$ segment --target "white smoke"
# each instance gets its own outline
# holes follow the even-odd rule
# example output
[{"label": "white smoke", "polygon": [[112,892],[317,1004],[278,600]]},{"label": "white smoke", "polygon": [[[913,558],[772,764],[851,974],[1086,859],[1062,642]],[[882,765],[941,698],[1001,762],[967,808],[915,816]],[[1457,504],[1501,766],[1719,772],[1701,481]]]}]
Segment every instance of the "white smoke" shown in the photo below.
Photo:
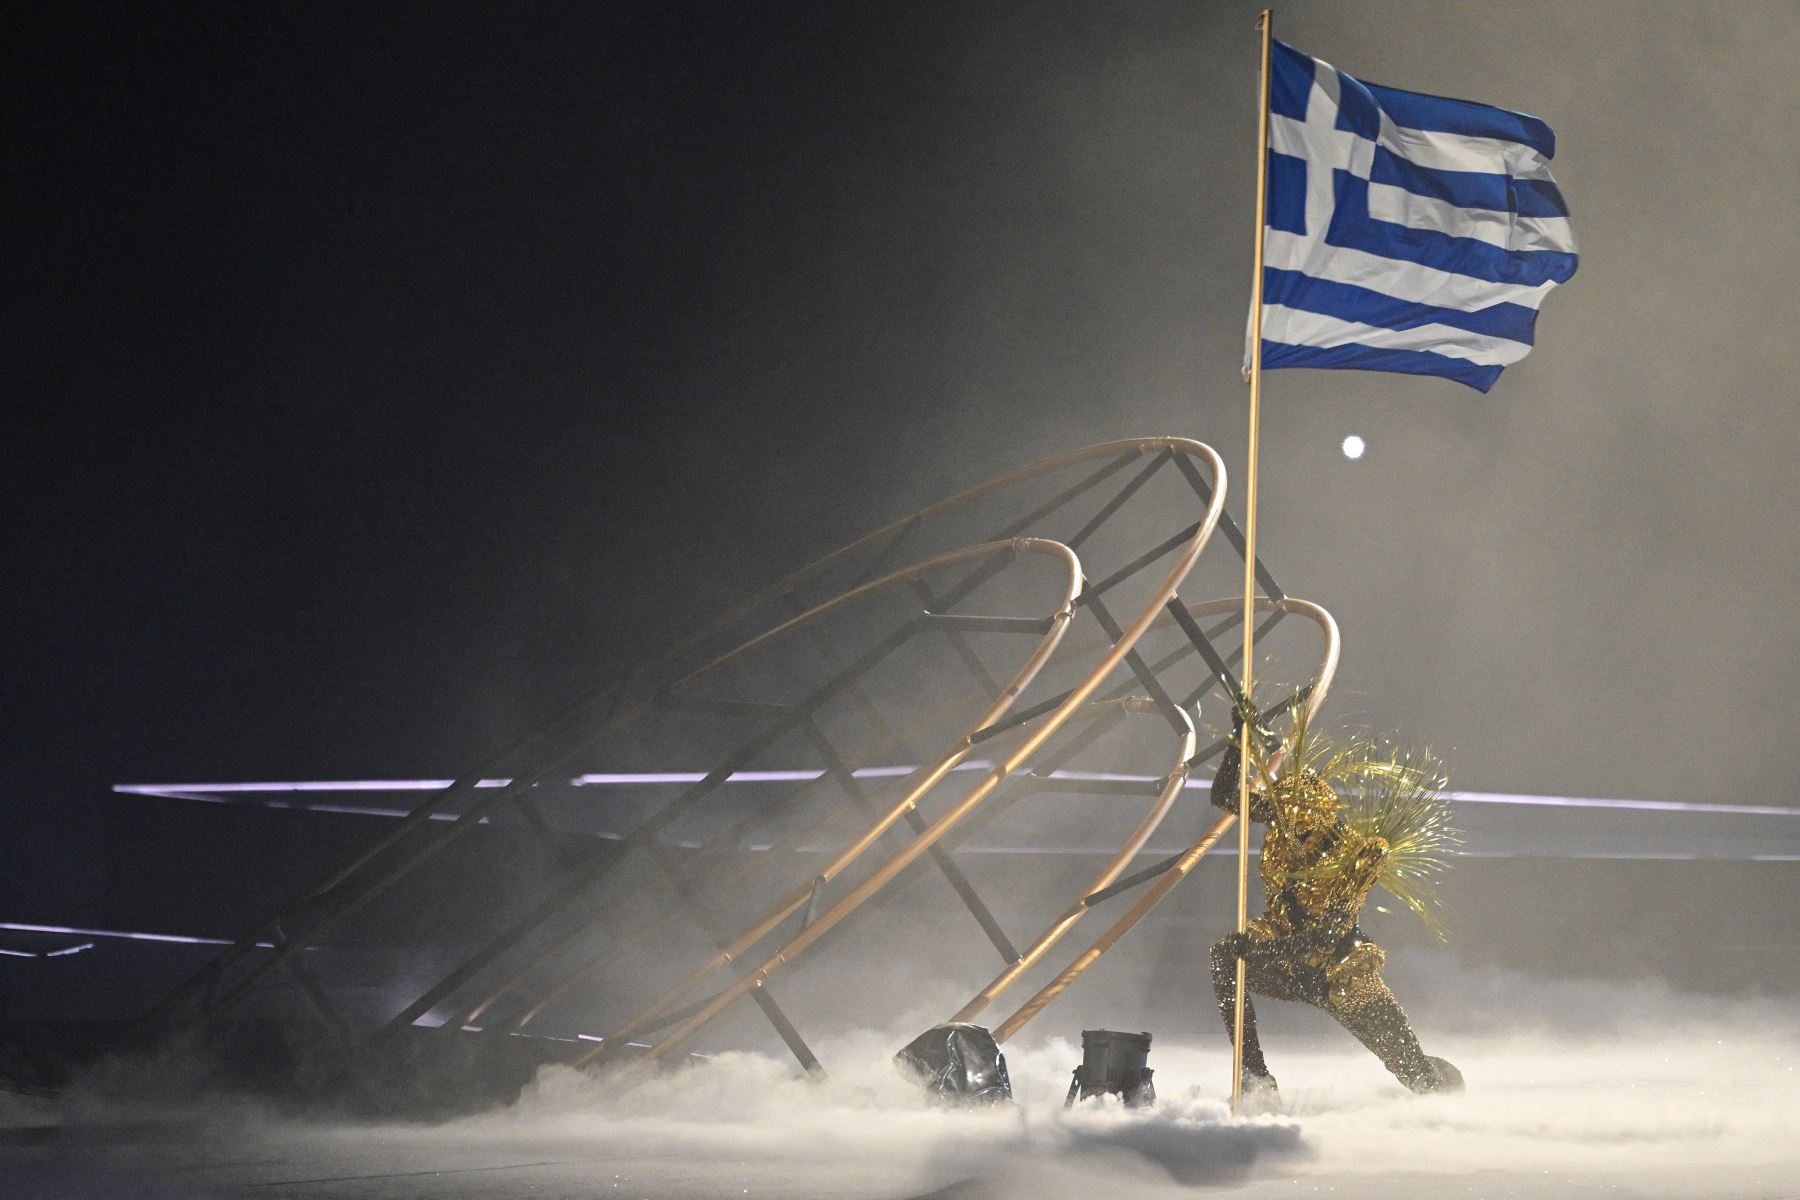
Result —
[{"label": "white smoke", "polygon": [[[1248,1196],[1784,1196],[1800,1192],[1800,1012],[1790,1004],[1686,995],[1655,986],[1550,983],[1477,972],[1444,980],[1435,998],[1414,1008],[1430,1049],[1457,1062],[1470,1084],[1465,1095],[1414,1098],[1335,1027],[1290,1019],[1298,1010],[1269,1004],[1264,1044],[1283,1089],[1280,1110],[1234,1121],[1226,1108],[1227,1046],[1214,1028],[1156,1040],[1151,1055],[1160,1097],[1154,1109],[1132,1111],[1105,1099],[1062,1108],[1079,1045],[1055,1035],[1007,1048],[1017,1104],[979,1112],[931,1109],[890,1060],[917,1028],[848,1031],[815,1044],[832,1073],[820,1083],[800,1078],[789,1063],[756,1054],[730,1052],[651,1076],[625,1091],[609,1076],[547,1067],[513,1105],[439,1125],[354,1125],[292,1118],[211,1095],[161,1096],[152,1104],[89,1098],[66,1121],[61,1141],[0,1140],[0,1169],[13,1196],[129,1195],[167,1197],[198,1195],[780,1197],[1165,1197],[1217,1186]],[[1506,992],[1511,998],[1509,1025],[1472,998]]]}]

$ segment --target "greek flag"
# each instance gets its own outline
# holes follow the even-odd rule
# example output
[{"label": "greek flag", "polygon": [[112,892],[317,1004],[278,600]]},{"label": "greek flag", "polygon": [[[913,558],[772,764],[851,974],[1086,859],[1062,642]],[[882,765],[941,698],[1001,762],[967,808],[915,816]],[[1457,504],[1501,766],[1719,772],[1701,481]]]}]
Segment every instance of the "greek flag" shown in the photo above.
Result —
[{"label": "greek flag", "polygon": [[1276,41],[1272,61],[1262,344],[1263,367],[1343,368],[1444,376],[1486,393],[1506,366],[1523,358],[1532,347],[1536,314],[1547,292],[1574,275],[1578,259],[1567,207],[1548,169],[1556,137],[1540,118],[1488,106],[1365,83]]}]

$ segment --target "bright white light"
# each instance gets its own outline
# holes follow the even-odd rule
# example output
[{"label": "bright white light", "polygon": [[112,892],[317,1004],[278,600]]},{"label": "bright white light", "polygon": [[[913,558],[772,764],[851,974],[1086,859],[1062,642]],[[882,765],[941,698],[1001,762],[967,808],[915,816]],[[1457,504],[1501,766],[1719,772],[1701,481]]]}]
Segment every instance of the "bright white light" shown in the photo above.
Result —
[{"label": "bright white light", "polygon": [[1346,437],[1342,443],[1342,451],[1345,457],[1352,460],[1360,459],[1365,452],[1366,444],[1362,437],[1353,434]]}]

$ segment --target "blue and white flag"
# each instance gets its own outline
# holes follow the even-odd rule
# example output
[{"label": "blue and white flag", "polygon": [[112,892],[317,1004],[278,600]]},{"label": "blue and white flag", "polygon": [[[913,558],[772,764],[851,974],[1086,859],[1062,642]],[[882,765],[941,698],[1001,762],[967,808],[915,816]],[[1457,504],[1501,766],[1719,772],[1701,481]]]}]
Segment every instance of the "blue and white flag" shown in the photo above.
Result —
[{"label": "blue and white flag", "polygon": [[1538,308],[1549,291],[1575,274],[1578,255],[1566,205],[1548,169],[1556,137],[1537,117],[1480,104],[1369,85],[1277,41],[1272,60],[1262,346],[1262,367],[1342,368],[1443,376],[1486,392],[1505,368],[1530,352]]}]

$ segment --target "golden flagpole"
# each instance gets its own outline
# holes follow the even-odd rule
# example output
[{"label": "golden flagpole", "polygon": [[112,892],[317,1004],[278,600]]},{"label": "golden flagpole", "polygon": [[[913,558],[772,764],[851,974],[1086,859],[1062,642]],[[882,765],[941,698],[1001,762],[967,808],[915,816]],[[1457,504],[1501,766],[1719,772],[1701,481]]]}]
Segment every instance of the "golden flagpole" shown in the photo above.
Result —
[{"label": "golden flagpole", "polygon": [[[1272,36],[1272,11],[1264,9],[1257,20],[1261,38],[1256,185],[1256,222],[1250,332],[1248,455],[1245,533],[1242,690],[1246,699],[1253,694],[1253,640],[1255,615],[1257,504],[1263,291]],[[1237,884],[1237,929],[1240,935],[1247,933],[1251,773],[1250,737],[1254,722],[1246,722],[1241,731],[1239,750],[1239,798]],[[1241,1111],[1246,989],[1246,966],[1241,956],[1236,960],[1231,1093],[1233,1115]]]}]

